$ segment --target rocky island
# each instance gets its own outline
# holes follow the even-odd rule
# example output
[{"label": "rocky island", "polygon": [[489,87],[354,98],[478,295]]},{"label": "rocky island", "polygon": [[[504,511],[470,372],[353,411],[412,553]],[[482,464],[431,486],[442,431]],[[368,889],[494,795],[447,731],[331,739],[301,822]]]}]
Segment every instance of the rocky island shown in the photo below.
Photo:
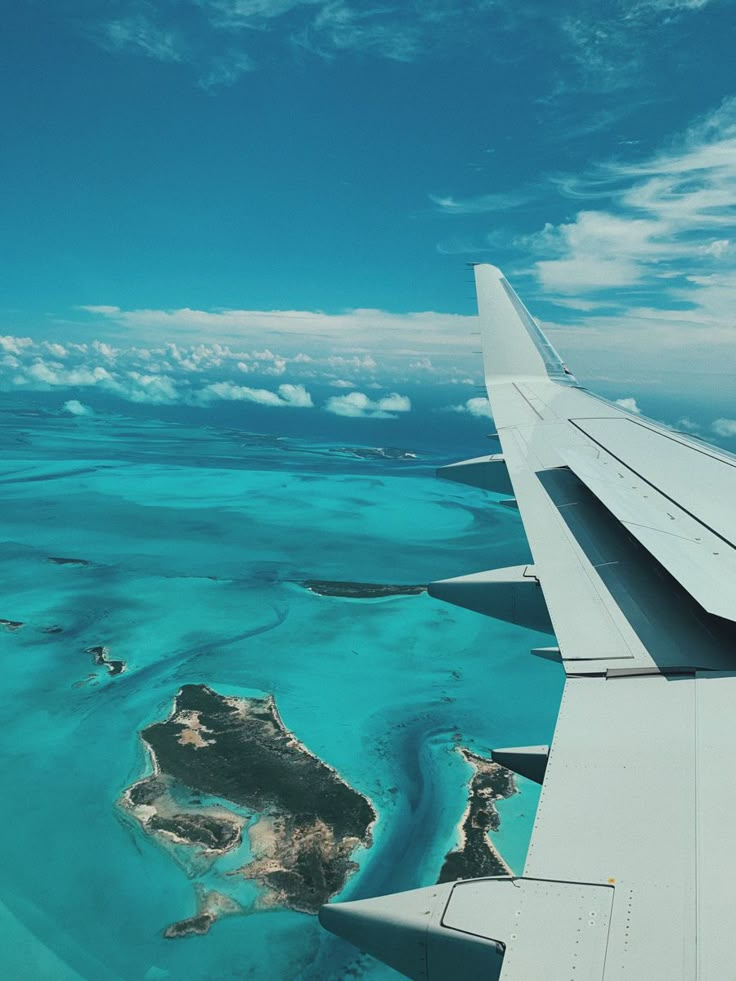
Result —
[{"label": "rocky island", "polygon": [[125,662],[121,660],[109,659],[109,651],[107,647],[103,645],[96,645],[85,649],[85,653],[92,654],[95,665],[103,665],[107,667],[110,675],[112,676],[120,674],[125,670]]},{"label": "rocky island", "polygon": [[468,804],[461,823],[461,847],[447,854],[437,882],[446,882],[461,879],[512,874],[511,870],[493,846],[488,833],[498,829],[501,821],[494,802],[511,796],[517,791],[512,772],[500,765],[465,748],[458,749],[473,768],[473,775],[470,782]]},{"label": "rocky island", "polygon": [[[281,906],[312,914],[343,887],[349,874],[357,867],[351,856],[359,845],[369,846],[376,814],[369,800],[346,784],[334,770],[310,752],[283,724],[273,698],[239,698],[224,696],[203,684],[189,684],[178,691],[170,717],[143,730],[141,736],[150,753],[154,772],[125,791],[120,803],[146,830],[164,842],[188,847],[212,859],[238,846],[246,824],[253,858],[234,873],[256,881],[262,887],[260,906]],[[205,930],[218,917],[221,904],[214,903],[191,918],[169,927],[166,935],[172,937]]]},{"label": "rocky island", "polygon": [[310,591],[319,595],[347,598],[372,599],[400,595],[418,595],[427,591],[427,585],[396,585],[320,580],[311,579],[302,581],[301,585]]}]

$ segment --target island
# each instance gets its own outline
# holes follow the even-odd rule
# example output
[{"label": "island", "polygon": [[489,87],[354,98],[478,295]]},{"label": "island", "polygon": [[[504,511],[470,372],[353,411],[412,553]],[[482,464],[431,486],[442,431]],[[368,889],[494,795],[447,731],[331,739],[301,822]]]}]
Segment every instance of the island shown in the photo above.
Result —
[{"label": "island", "polygon": [[85,649],[85,653],[92,654],[95,665],[103,665],[107,667],[110,675],[112,676],[120,674],[125,670],[125,662],[121,660],[114,660],[109,658],[109,652],[107,647],[103,645],[96,645]]},{"label": "island", "polygon": [[[187,684],[178,692],[167,720],[147,726],[140,734],[150,756],[153,772],[124,791],[119,804],[164,845],[190,848],[196,857],[212,860],[239,846],[246,825],[251,853],[249,861],[232,873],[256,881],[261,888],[258,904],[262,907],[284,907],[311,914],[343,888],[349,875],[358,867],[352,856],[358,846],[370,847],[376,813],[370,801],[347,784],[332,768],[309,751],[282,723],[273,697],[233,697],[222,695],[203,684]],[[191,918],[169,927],[166,936],[176,937],[206,930],[222,913],[217,903],[211,904]]]},{"label": "island", "polygon": [[380,584],[323,580],[309,579],[301,582],[302,586],[312,592],[320,595],[356,599],[371,599],[402,595],[419,595],[427,591],[427,585],[410,585]]},{"label": "island", "polygon": [[0,626],[4,627],[7,631],[16,631],[20,629],[25,625],[24,622],[1,618],[0,619]]},{"label": "island", "polygon": [[92,564],[87,560],[75,558],[56,556],[47,556],[48,561],[54,564],[61,565],[88,566]]},{"label": "island", "polygon": [[415,452],[396,447],[341,447],[336,452],[345,453],[349,453],[357,457],[364,459],[410,460],[415,460],[419,457]]},{"label": "island", "polygon": [[461,844],[459,848],[450,851],[446,856],[438,879],[439,883],[463,879],[514,874],[493,845],[488,833],[499,828],[500,818],[494,801],[511,797],[517,790],[512,772],[489,759],[476,754],[465,748],[459,747],[460,752],[474,770],[470,781],[468,803],[460,825]]}]

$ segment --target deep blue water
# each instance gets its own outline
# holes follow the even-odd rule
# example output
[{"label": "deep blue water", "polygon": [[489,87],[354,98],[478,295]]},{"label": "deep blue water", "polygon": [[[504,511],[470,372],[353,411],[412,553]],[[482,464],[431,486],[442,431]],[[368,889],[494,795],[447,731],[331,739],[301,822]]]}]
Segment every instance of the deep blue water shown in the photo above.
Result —
[{"label": "deep blue water", "polygon": [[[546,743],[551,738],[563,680],[560,668],[528,655],[545,637],[438,603],[427,596],[352,601],[314,595],[297,584],[304,578],[415,583],[528,560],[519,517],[487,494],[437,480],[433,469],[441,463],[490,451],[492,423],[448,416],[387,421],[347,420],[283,411],[126,410],[120,403],[100,404],[96,416],[75,418],[59,413],[59,398],[48,395],[24,404],[8,398],[0,407],[0,551],[4,569],[0,617],[25,622],[20,631],[0,631],[5,691],[0,710],[5,829],[0,839],[0,973],[13,978],[166,979],[381,979],[397,975],[322,931],[313,917],[286,911],[256,911],[254,886],[226,873],[246,858],[247,847],[197,875],[197,882],[232,895],[253,911],[218,922],[207,936],[174,941],[163,940],[161,929],[195,911],[194,881],[176,858],[121,815],[115,801],[148,765],[137,732],[148,723],[165,718],[182,683],[203,682],[227,694],[273,693],[286,726],[374,803],[379,815],[372,847],[357,856],[361,868],[342,893],[346,899],[434,883],[465,807],[469,769],[455,749],[456,739],[482,753],[497,745]],[[510,864],[520,873],[537,803],[534,788],[524,780],[519,797],[502,804],[501,846]],[[398,445],[418,453],[417,460],[362,460],[346,447]],[[109,678],[83,651],[100,643],[128,664],[125,674]],[[87,566],[52,564],[49,555],[85,559]]]}]

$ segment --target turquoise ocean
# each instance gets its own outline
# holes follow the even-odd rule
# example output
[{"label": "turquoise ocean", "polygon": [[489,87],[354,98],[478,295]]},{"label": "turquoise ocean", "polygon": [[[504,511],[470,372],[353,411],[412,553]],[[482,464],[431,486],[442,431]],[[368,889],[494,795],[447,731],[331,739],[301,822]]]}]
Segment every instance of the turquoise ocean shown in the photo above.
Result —
[{"label": "turquoise ocean", "polygon": [[[485,754],[494,746],[550,741],[563,683],[561,669],[528,653],[549,638],[442,604],[425,595],[366,600],[319,596],[299,585],[304,579],[413,584],[529,560],[519,516],[490,494],[435,479],[437,465],[495,450],[487,421],[422,417],[397,423],[321,418],[305,429],[294,410],[168,410],[157,414],[111,404],[84,418],[63,413],[59,398],[40,397],[0,402],[0,552],[3,572],[0,618],[24,623],[17,631],[0,628],[4,690],[0,713],[4,830],[0,838],[0,975],[11,978],[158,981],[166,979],[389,979],[398,975],[321,930],[314,917],[283,910],[258,911],[256,885],[226,874],[246,861],[248,846],[196,872],[129,821],[115,804],[123,790],[148,771],[139,730],[167,716],[181,684],[203,682],[228,695],[273,694],[284,722],[304,744],[372,800],[378,814],[372,846],[356,855],[360,867],[339,898],[357,898],[432,884],[457,837],[471,771],[455,748],[459,744]],[[501,803],[497,846],[515,871],[521,873],[537,801],[536,786],[520,779],[518,795]],[[166,941],[162,928],[196,912],[196,884],[230,894],[252,911],[218,921],[207,935]],[[112,678],[84,650],[102,644],[127,670]],[[365,455],[366,449],[392,445],[416,454],[406,460]],[[48,557],[80,559],[89,564],[54,563]]]}]

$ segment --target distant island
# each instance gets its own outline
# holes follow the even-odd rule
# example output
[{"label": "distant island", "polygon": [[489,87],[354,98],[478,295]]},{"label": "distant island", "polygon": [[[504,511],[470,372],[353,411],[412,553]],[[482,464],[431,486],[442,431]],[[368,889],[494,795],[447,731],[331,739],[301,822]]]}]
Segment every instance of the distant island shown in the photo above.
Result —
[{"label": "distant island", "polygon": [[371,599],[402,595],[418,595],[427,591],[427,585],[397,585],[309,579],[301,582],[302,586],[314,593],[321,595],[346,598]]},{"label": "distant island", "polygon": [[341,447],[337,451],[351,454],[357,457],[365,459],[413,460],[417,460],[418,456],[416,452],[395,447],[379,447],[375,448],[363,447]]},{"label": "distant island", "polygon": [[110,659],[108,647],[101,645],[96,645],[85,649],[85,653],[92,654],[95,665],[102,665],[106,666],[111,676],[121,674],[125,669],[125,661]]},{"label": "distant island", "polygon": [[494,802],[512,796],[517,790],[513,775],[510,771],[491,760],[478,755],[465,748],[459,748],[460,752],[474,770],[470,783],[468,804],[461,823],[461,848],[449,852],[446,856],[438,879],[439,883],[462,879],[513,874],[511,870],[493,846],[487,832],[499,829],[500,819]]},{"label": "distant island", "polygon": [[24,622],[1,618],[0,619],[0,626],[4,627],[7,631],[16,631],[20,629],[25,625]]},{"label": "distant island", "polygon": [[87,560],[78,558],[55,556],[48,556],[47,558],[49,562],[59,565],[67,565],[88,566],[92,564]]},{"label": "distant island", "polygon": [[[145,728],[140,734],[150,754],[154,772],[125,790],[119,803],[146,831],[171,844],[188,846],[211,860],[239,846],[246,825],[253,859],[234,873],[256,881],[262,888],[260,906],[280,906],[311,914],[343,888],[349,874],[357,868],[351,856],[359,845],[369,846],[376,814],[369,800],[348,785],[334,770],[305,748],[282,723],[273,698],[239,698],[224,696],[202,684],[189,684],[179,691],[168,719]],[[196,916],[167,928],[168,938],[204,931],[222,914],[222,901],[201,904]],[[202,798],[217,798],[223,804],[208,802]]]}]

